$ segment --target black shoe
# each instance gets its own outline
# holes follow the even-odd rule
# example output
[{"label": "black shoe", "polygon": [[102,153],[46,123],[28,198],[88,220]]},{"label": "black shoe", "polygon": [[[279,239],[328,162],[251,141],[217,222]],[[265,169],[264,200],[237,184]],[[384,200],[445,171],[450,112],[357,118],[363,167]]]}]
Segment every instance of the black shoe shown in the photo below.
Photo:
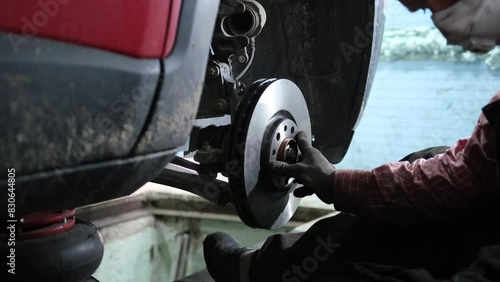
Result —
[{"label": "black shoe", "polygon": [[239,282],[239,277],[240,259],[242,255],[252,250],[251,249],[243,247],[231,236],[225,233],[217,232],[208,235],[203,242],[204,246],[204,256],[208,271],[212,277],[217,282]]}]

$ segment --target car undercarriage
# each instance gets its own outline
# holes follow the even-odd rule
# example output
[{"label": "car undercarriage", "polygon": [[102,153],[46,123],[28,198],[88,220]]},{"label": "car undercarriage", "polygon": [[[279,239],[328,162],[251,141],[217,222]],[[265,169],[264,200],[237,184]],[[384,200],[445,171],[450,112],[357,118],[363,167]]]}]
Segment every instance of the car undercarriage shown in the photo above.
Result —
[{"label": "car undercarriage", "polygon": [[[310,137],[312,145],[317,148],[333,163],[339,163],[346,153],[370,92],[380,49],[384,20],[381,1],[224,0],[220,1],[186,0],[146,1],[142,5],[128,0],[120,4],[78,1],[53,0],[53,5],[45,9],[34,2],[22,0],[0,13],[0,81],[2,96],[0,123],[4,131],[0,139],[0,164],[4,171],[15,170],[15,209],[3,216],[4,220],[14,220],[19,270],[33,268],[15,279],[46,277],[45,281],[85,281],[96,269],[102,256],[102,243],[97,231],[88,223],[74,218],[74,208],[129,195],[149,181],[188,191],[219,205],[233,204],[244,224],[254,228],[275,229],[287,224],[300,202],[292,193],[299,185],[292,179],[272,175],[267,168],[270,161],[301,162],[301,154],[293,137],[302,130]],[[157,32],[161,35],[159,48],[145,43],[152,26],[166,25]],[[90,262],[78,270],[61,267],[61,261],[76,259]],[[91,21],[106,23],[102,38],[92,30],[85,32]],[[13,182],[6,172],[0,179],[3,186]],[[46,25],[39,25],[41,12],[45,10],[48,19]],[[2,251],[7,250],[8,233],[2,237]],[[9,203],[9,193],[1,193],[0,202]],[[60,249],[73,248],[61,260]],[[123,42],[110,39],[124,32]],[[90,252],[78,252],[85,243]],[[34,250],[45,250],[41,258]],[[44,259],[43,267],[32,268]],[[84,240],[90,233],[93,240]]]}]

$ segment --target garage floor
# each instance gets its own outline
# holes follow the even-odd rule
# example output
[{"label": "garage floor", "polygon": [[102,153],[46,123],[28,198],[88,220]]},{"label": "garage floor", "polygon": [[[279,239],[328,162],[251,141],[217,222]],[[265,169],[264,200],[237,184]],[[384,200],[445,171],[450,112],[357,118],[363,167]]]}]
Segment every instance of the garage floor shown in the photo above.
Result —
[{"label": "garage floor", "polygon": [[306,200],[299,208],[294,217],[287,226],[275,231],[253,229],[244,225],[235,214],[235,210],[232,206],[220,207],[211,204],[197,196],[164,186],[152,184],[148,185],[132,196],[82,208],[78,210],[78,216],[91,221],[98,227],[104,239],[105,251],[102,263],[94,275],[97,280],[110,282],[145,281],[158,282],[178,280],[186,276],[205,268],[202,250],[202,241],[208,233],[222,231],[234,235],[244,246],[251,246],[263,241],[270,235],[281,232],[287,232],[309,221],[332,212],[333,207],[319,204],[316,200]]}]

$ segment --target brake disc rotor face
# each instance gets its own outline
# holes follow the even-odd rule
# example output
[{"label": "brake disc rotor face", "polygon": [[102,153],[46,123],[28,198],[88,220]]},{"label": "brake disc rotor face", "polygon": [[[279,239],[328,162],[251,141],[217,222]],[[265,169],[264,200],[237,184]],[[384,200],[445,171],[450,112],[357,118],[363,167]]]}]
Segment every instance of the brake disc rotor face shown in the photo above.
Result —
[{"label": "brake disc rotor face", "polygon": [[286,178],[270,175],[267,169],[269,162],[277,159],[289,161],[293,159],[297,160],[297,147],[293,139],[299,131],[304,131],[307,135],[311,136],[310,118],[306,102],[299,88],[291,81],[284,79],[280,80],[261,80],[250,86],[242,99],[234,116],[229,145],[228,175],[232,198],[240,217],[247,225],[258,228],[273,229],[281,227],[289,221],[301,200],[293,196],[293,192],[299,185]]}]

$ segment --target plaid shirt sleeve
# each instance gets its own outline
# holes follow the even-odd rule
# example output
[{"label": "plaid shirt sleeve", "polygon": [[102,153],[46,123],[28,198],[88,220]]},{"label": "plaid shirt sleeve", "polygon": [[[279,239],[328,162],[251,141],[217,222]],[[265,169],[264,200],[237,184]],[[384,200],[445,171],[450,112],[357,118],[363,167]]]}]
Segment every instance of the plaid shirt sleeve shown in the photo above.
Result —
[{"label": "plaid shirt sleeve", "polygon": [[[498,199],[500,192],[500,182],[497,170],[494,133],[485,117],[481,115],[475,128],[470,138],[459,140],[455,145],[445,152],[430,159],[418,159],[412,163],[406,162],[396,162],[383,165],[372,170],[336,170],[334,180],[334,196],[335,206],[337,210],[373,217],[398,224],[406,224],[429,220],[442,220],[458,218],[466,214],[475,213],[488,208],[493,199]],[[500,92],[493,97],[492,102],[500,99]]]}]

